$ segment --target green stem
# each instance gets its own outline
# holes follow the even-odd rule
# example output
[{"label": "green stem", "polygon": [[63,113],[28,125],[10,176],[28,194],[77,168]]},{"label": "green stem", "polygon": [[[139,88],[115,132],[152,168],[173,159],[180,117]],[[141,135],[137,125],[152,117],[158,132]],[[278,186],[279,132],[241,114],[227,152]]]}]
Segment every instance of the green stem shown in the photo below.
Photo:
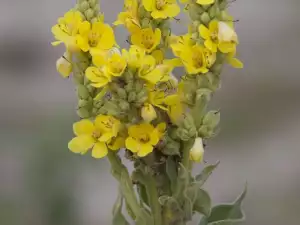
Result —
[{"label": "green stem", "polygon": [[191,141],[182,142],[182,164],[188,171],[190,168],[190,150],[193,145],[194,139]]},{"label": "green stem", "polygon": [[145,176],[146,186],[145,184],[146,188],[149,202],[151,208],[154,220],[154,225],[162,225],[162,215],[161,206],[159,202],[158,203],[158,198],[159,198],[156,186],[156,182],[152,175],[151,174],[146,172]]},{"label": "green stem", "polygon": [[130,208],[135,216],[137,218],[140,212],[140,208],[134,189],[132,184],[132,180],[131,180],[127,169],[122,163],[119,157],[116,153],[110,152],[108,154],[108,158],[110,162],[112,175],[119,181],[120,185],[121,192]]}]

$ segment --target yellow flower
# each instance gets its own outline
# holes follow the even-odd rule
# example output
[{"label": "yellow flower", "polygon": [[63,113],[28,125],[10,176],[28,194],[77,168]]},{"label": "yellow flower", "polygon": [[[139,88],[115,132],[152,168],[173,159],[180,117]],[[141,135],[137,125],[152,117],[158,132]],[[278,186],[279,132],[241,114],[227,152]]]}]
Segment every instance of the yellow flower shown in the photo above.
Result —
[{"label": "yellow flower", "polygon": [[143,0],[143,4],[146,10],[150,12],[151,12],[151,16],[155,19],[160,19],[172,18],[178,15],[180,11],[180,7],[177,5],[176,0]]},{"label": "yellow flower", "polygon": [[214,0],[197,0],[197,3],[201,5],[209,5],[214,3],[216,1]]},{"label": "yellow flower", "polygon": [[92,81],[91,86],[98,88],[100,88],[106,85],[110,82],[112,81],[111,76],[106,72],[106,68],[104,67],[88,67],[86,70],[85,74],[88,80]]},{"label": "yellow flower", "polygon": [[106,52],[102,52],[102,54],[97,54],[93,56],[93,62],[96,66],[100,67],[103,66],[108,74],[108,76],[113,76],[117,77],[121,76],[124,72],[127,66],[127,64],[126,57],[120,53],[119,49],[115,48],[113,48]]},{"label": "yellow flower", "polygon": [[156,65],[156,62],[154,57],[150,55],[148,55],[144,57],[141,63],[141,66],[139,70],[139,77],[147,81],[152,84],[156,84],[160,82],[165,82],[169,80],[170,78],[170,73],[172,72],[173,68],[172,66],[165,64]]},{"label": "yellow flower", "polygon": [[123,56],[125,57],[129,66],[130,67],[134,68],[138,68],[142,66],[141,65],[146,54],[145,50],[140,48],[140,47],[133,45],[131,45],[129,51],[128,51],[124,49],[122,51]]},{"label": "yellow flower", "polygon": [[208,72],[207,66],[207,62],[205,56],[205,51],[204,47],[196,44],[197,45],[195,45],[191,47],[187,47],[181,52],[180,57],[188,73],[191,74],[204,73]]},{"label": "yellow flower", "polygon": [[129,137],[126,139],[125,144],[127,149],[134,153],[138,153],[136,154],[140,157],[143,157],[149,154],[153,151],[155,145],[157,145],[159,141],[162,136],[161,126],[159,127],[160,129],[154,128],[152,124],[146,123],[142,123],[144,124],[130,126],[128,130]]},{"label": "yellow flower", "polygon": [[170,95],[166,97],[165,96],[164,102],[167,106],[168,114],[170,118],[173,123],[177,123],[180,118],[183,114],[184,109],[183,105],[181,101],[181,98],[179,94],[172,94],[174,95]]},{"label": "yellow flower", "polygon": [[115,142],[121,125],[119,121],[113,117],[104,115],[98,115],[95,120],[94,123],[87,119],[84,119],[78,122],[74,123],[73,127],[74,133],[77,136],[71,140],[68,145],[69,148],[72,152],[80,154],[85,154],[88,150],[92,148],[92,156],[95,158],[102,158],[106,156],[108,152],[108,146],[116,147],[113,142]]},{"label": "yellow flower", "polygon": [[69,76],[72,71],[72,67],[70,54],[66,52],[64,55],[57,60],[56,65],[57,71],[65,78]]},{"label": "yellow flower", "polygon": [[220,21],[212,20],[214,21],[211,21],[208,28],[201,24],[199,27],[199,32],[202,38],[206,39],[205,40],[204,44],[206,48],[207,48],[213,52],[217,52],[218,48],[222,53],[227,53],[232,52],[236,50],[236,46],[238,43],[238,39],[237,35],[232,26],[228,23]]},{"label": "yellow flower", "polygon": [[113,29],[108,25],[100,21],[95,22],[91,25],[88,21],[84,21],[80,26],[80,27],[79,31],[80,35],[77,35],[77,41],[78,45],[82,51],[86,52],[90,51],[91,55],[96,54],[104,50],[107,50],[111,48],[116,44]]},{"label": "yellow flower", "polygon": [[235,50],[234,52],[228,53],[226,57],[226,59],[227,63],[231,65],[232,67],[237,68],[243,68],[243,64],[240,60],[235,57],[236,53]]},{"label": "yellow flower", "polygon": [[82,16],[80,12],[76,11],[69,11],[62,17],[58,19],[58,24],[54,25],[52,28],[52,32],[54,36],[57,41],[53,42],[52,45],[55,46],[60,45],[58,44],[64,43],[68,51],[74,52],[79,50],[79,49],[76,43],[76,37],[79,31],[79,28],[82,23]]},{"label": "yellow flower", "polygon": [[184,49],[188,47],[192,47],[193,45],[192,41],[191,40],[191,35],[189,34],[185,34],[187,35],[177,36],[173,36],[169,39],[170,45],[171,48],[175,56],[180,57],[181,54]]},{"label": "yellow flower", "polygon": [[151,88],[148,93],[149,102],[153,105],[161,109],[166,111],[168,110],[166,106],[164,105],[165,97],[165,93],[163,91],[159,91],[152,88]]},{"label": "yellow flower", "polygon": [[145,29],[141,29],[136,32],[132,34],[131,39],[132,43],[137,46],[143,49],[148,53],[150,53],[160,44],[161,38],[161,30],[157,28],[153,32],[152,28],[143,28]]},{"label": "yellow flower", "polygon": [[157,118],[157,114],[153,106],[154,105],[148,104],[150,103],[145,103],[142,109],[141,110],[141,115],[144,120],[144,121],[149,123],[155,119]]},{"label": "yellow flower", "polygon": [[113,22],[115,26],[119,25],[123,25],[128,29],[130,33],[133,33],[137,31],[141,28],[138,17],[138,4],[137,0],[126,0],[125,3],[125,7],[126,11],[124,12],[119,13],[117,21]]},{"label": "yellow flower", "polygon": [[195,162],[202,162],[203,160],[204,150],[202,138],[198,138],[200,137],[196,138],[193,146],[190,151],[190,160],[194,161]]}]

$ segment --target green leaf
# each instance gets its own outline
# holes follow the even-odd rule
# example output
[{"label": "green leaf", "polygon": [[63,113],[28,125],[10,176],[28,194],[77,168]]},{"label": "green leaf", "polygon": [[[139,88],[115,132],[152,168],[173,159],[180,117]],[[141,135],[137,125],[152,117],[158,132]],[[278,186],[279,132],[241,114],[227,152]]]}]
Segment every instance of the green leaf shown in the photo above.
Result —
[{"label": "green leaf", "polygon": [[154,225],[153,220],[152,218],[146,210],[142,208],[140,211],[139,215],[137,216],[136,225]]},{"label": "green leaf", "polygon": [[129,225],[129,224],[126,220],[122,213],[123,199],[123,198],[120,193],[113,207],[113,221],[112,225]]},{"label": "green leaf", "polygon": [[187,187],[189,182],[190,176],[187,169],[180,163],[180,167],[178,173],[177,181],[176,184],[176,188],[175,195],[176,199],[180,202],[182,202],[184,198],[184,192]]},{"label": "green leaf", "polygon": [[177,200],[173,197],[167,197],[167,196],[162,199],[160,199],[160,202],[164,203],[163,210],[163,212],[164,220],[166,224],[172,224],[176,221],[178,221],[182,220],[183,216],[183,212]]},{"label": "green leaf", "polygon": [[211,213],[209,217],[203,217],[201,220],[199,225],[231,225],[239,223],[245,220],[245,215],[242,209],[241,208],[242,202],[244,199],[246,195],[247,191],[247,186],[245,186],[245,188],[243,192],[237,199],[234,203],[230,204],[223,204],[213,207]]},{"label": "green leaf", "polygon": [[202,189],[198,189],[197,196],[197,198],[194,204],[194,210],[197,212],[202,214],[206,216],[209,216],[211,211],[211,199],[209,195],[206,191]]},{"label": "green leaf", "polygon": [[209,165],[204,168],[200,174],[195,177],[195,181],[198,187],[200,187],[204,185],[204,184],[210,176],[215,169],[216,169],[220,162],[218,160],[218,162],[212,165]]},{"label": "green leaf", "polygon": [[176,188],[177,172],[176,164],[173,157],[168,157],[166,164],[166,172],[168,176],[170,183],[171,188],[171,192],[174,193]]},{"label": "green leaf", "polygon": [[215,129],[218,125],[220,121],[220,112],[218,111],[210,111],[204,116],[203,120],[203,124],[210,127],[210,128]]}]

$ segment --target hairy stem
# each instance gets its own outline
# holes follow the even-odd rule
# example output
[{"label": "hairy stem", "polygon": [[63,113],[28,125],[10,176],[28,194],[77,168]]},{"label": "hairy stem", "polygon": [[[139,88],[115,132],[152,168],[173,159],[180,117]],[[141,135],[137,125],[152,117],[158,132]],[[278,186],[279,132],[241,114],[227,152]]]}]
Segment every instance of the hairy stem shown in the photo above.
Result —
[{"label": "hairy stem", "polygon": [[119,157],[116,153],[112,152],[108,152],[108,158],[110,162],[111,166],[111,172],[114,177],[119,181],[122,194],[124,197],[128,205],[132,211],[136,218],[138,216],[140,212],[140,208],[134,189],[132,184],[132,180],[131,180],[127,169],[122,163]]}]

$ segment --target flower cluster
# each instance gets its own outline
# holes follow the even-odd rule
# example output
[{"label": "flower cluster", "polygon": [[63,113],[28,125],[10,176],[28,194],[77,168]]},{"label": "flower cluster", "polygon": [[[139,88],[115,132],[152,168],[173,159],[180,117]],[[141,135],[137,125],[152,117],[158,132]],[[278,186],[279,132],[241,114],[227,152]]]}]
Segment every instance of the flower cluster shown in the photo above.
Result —
[{"label": "flower cluster", "polygon": [[[173,20],[180,21],[175,17],[181,12],[176,0],[125,0],[124,10],[120,12],[112,26],[107,24],[96,0],[78,0],[75,8],[66,13],[51,29],[55,40],[52,45],[65,44],[65,53],[56,62],[58,72],[65,78],[71,75],[75,82],[78,99],[77,113],[81,119],[72,126],[75,136],[67,145],[71,151],[78,154],[85,154],[90,150],[93,158],[102,158],[107,156],[112,166],[112,173],[120,182],[121,202],[117,201],[114,216],[118,224],[128,224],[122,214],[122,199],[125,198],[128,213],[139,224],[169,225],[180,224],[190,221],[193,213],[198,212],[204,215],[201,224],[206,225],[211,221],[232,222],[230,215],[219,220],[209,217],[211,212],[209,195],[200,188],[217,164],[204,169],[203,173],[193,179],[190,170],[192,162],[203,162],[205,143],[217,133],[220,116],[219,111],[207,111],[208,104],[213,93],[219,88],[222,68],[226,62],[236,68],[242,68],[243,64],[236,57],[239,40],[234,28],[234,21],[227,11],[228,0],[181,0],[191,20],[187,34],[180,35],[172,34],[170,24]],[[116,41],[114,30],[121,25],[128,30],[128,48],[120,48]],[[125,157],[133,162],[134,169],[131,177],[118,156],[119,150],[125,150]],[[174,67],[183,67],[186,71],[180,76],[173,76]],[[168,51],[173,52],[174,58],[166,58]],[[140,204],[136,198],[136,191],[139,195]],[[234,204],[236,211],[240,207]],[[132,186],[137,186],[137,192]]]}]

